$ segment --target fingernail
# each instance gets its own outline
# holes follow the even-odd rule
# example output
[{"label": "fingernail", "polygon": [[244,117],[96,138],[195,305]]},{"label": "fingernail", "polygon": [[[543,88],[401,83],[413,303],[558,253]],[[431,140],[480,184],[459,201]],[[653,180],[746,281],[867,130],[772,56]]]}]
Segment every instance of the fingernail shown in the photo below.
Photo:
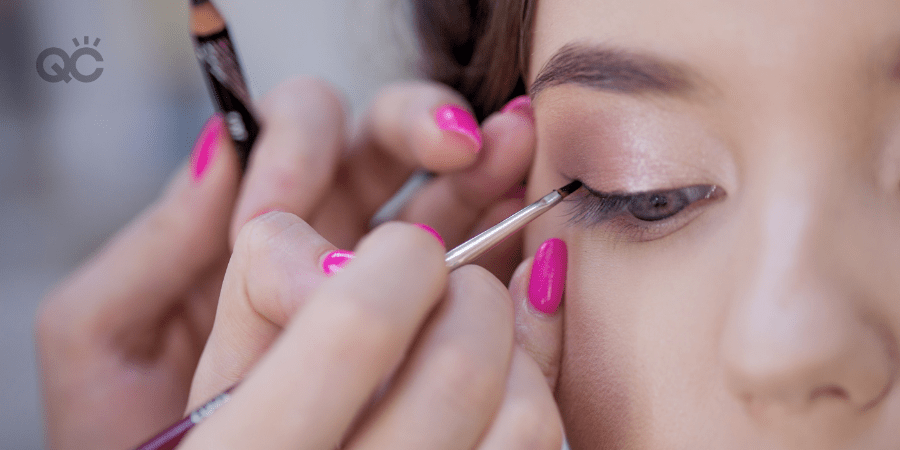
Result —
[{"label": "fingernail", "polygon": [[533,111],[530,97],[527,95],[523,95],[513,99],[501,109],[501,113],[516,113],[528,118],[533,121],[534,119]]},{"label": "fingernail", "polygon": [[223,121],[220,114],[214,114],[206,123],[197,139],[192,152],[191,160],[192,174],[194,181],[200,181],[210,166],[217,150],[217,146],[218,138],[223,127]]},{"label": "fingernail", "polygon": [[565,286],[567,263],[567,246],[561,239],[551,238],[543,243],[539,248],[534,259],[529,284],[529,300],[534,309],[545,314],[552,315],[557,311],[560,304]]},{"label": "fingernail", "polygon": [[322,268],[324,273],[329,276],[333,275],[343,269],[355,256],[354,252],[346,250],[336,250],[326,255],[323,261]]},{"label": "fingernail", "polygon": [[471,113],[455,105],[450,104],[440,107],[435,114],[435,119],[439,128],[443,130],[455,132],[467,137],[472,141],[475,147],[475,152],[479,152],[482,147],[482,139],[477,122]]},{"label": "fingernail", "polygon": [[439,233],[435,230],[427,225],[418,223],[415,225],[431,234],[439,241],[442,246],[445,246],[445,243],[443,239]]}]

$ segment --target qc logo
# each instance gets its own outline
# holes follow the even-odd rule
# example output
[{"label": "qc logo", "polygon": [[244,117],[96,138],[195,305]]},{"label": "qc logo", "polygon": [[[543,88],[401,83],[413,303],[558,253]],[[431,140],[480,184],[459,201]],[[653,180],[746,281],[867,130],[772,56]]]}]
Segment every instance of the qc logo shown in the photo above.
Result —
[{"label": "qc logo", "polygon": [[[99,78],[104,69],[98,66],[91,74],[85,75],[78,71],[77,62],[82,56],[92,56],[96,62],[102,62],[103,58],[99,52],[95,49],[90,47],[83,47],[78,48],[70,55],[60,48],[56,47],[50,47],[41,52],[38,56],[36,63],[37,71],[40,77],[47,82],[56,83],[62,81],[69,83],[73,78],[78,81],[85,83],[93,82]],[[45,64],[46,60],[52,56],[56,56],[62,59],[62,67],[58,62],[54,62],[50,68],[54,73],[48,73]],[[89,41],[89,36],[84,36],[84,45],[88,45]],[[93,43],[93,47],[97,47],[100,41],[98,37]],[[77,38],[73,38],[74,46],[79,47],[79,43]]]}]

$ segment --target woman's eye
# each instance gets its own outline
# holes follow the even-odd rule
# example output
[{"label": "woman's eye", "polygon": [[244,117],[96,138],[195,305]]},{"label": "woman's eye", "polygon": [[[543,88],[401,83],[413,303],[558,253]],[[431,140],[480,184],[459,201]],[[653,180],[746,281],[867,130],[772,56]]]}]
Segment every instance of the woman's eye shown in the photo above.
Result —
[{"label": "woman's eye", "polygon": [[630,238],[638,241],[653,240],[675,231],[689,222],[697,214],[693,214],[704,201],[717,198],[725,193],[715,185],[697,185],[667,190],[627,193],[605,193],[592,189],[585,185],[584,193],[569,198],[577,203],[573,211],[572,222],[584,222],[590,225],[606,225],[622,233],[629,233]]},{"label": "woman's eye", "polygon": [[626,209],[636,218],[644,221],[657,221],[669,218],[680,212],[686,207],[699,200],[709,198],[716,186],[692,186],[690,187],[665,191],[642,193],[632,195]]}]

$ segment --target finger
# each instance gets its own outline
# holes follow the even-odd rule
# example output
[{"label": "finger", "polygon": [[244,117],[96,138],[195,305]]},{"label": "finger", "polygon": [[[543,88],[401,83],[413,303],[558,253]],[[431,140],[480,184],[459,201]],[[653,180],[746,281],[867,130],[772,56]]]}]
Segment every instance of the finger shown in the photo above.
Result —
[{"label": "finger", "polygon": [[478,446],[478,450],[530,449],[537,450],[560,450],[563,444],[563,426],[559,411],[553,396],[540,369],[528,355],[517,347],[514,352],[509,375],[502,404],[489,430]]},{"label": "finger", "polygon": [[298,217],[293,214],[275,211],[253,219],[241,229],[224,281],[214,325],[195,373],[187,409],[191,410],[242,379],[276,338],[292,316],[326,277],[322,267],[324,259],[336,249]]},{"label": "finger", "polygon": [[477,162],[465,170],[438,178],[425,187],[410,203],[401,216],[402,220],[426,224],[433,227],[444,236],[451,248],[471,235],[471,230],[486,208],[498,201],[508,191],[523,181],[532,160],[535,140],[533,120],[529,116],[530,105],[518,102],[518,108],[509,108],[488,118],[484,125],[485,146]]},{"label": "finger", "polygon": [[158,324],[161,317],[171,310],[173,304],[185,298],[196,281],[215,267],[227,254],[227,239],[228,225],[238,182],[238,167],[237,158],[225,131],[221,117],[217,115],[209,120],[197,140],[190,162],[178,170],[159,199],[109,241],[102,249],[48,296],[39,317],[39,329],[54,333],[71,334],[75,330],[92,338],[103,338],[140,327]]},{"label": "finger", "polygon": [[429,233],[411,225],[392,223],[378,228],[360,243],[355,258],[344,270],[323,282],[248,376],[235,390],[231,400],[196,428],[187,438],[184,448],[224,448],[317,449],[334,448],[343,436],[356,414],[368,400],[376,388],[404,357],[417,331],[442,294],[446,283],[446,268],[443,261],[443,248]]},{"label": "finger", "polygon": [[264,99],[259,108],[264,127],[252,153],[231,225],[232,243],[245,222],[262,213],[275,209],[290,212],[307,219],[331,186],[337,162],[345,145],[345,117],[340,98],[327,83],[312,79],[298,78],[282,83]]},{"label": "finger", "polygon": [[359,130],[355,135],[349,156],[342,167],[338,179],[343,188],[332,195],[318,214],[321,218],[312,224],[317,229],[324,230],[322,223],[327,223],[329,231],[341,217],[346,222],[347,211],[354,211],[352,222],[340,225],[345,228],[331,234],[338,243],[344,235],[352,236],[348,240],[355,239],[367,230],[369,219],[383,203],[395,193],[415,169],[421,168],[438,173],[460,170],[474,163],[482,146],[482,135],[466,101],[461,95],[441,84],[430,82],[409,82],[384,88],[377,96],[363,117]]},{"label": "finger", "polygon": [[513,343],[512,312],[507,291],[503,285],[482,268],[467,265],[451,274],[447,295],[424,330],[410,357],[392,383],[388,391],[345,447],[351,449],[468,449],[473,447],[487,428],[502,399]]},{"label": "finger", "polygon": [[[372,157],[386,156],[409,169],[420,167],[436,172],[447,172],[466,167],[474,161],[483,144],[481,132],[468,104],[462,96],[445,85],[426,81],[393,85],[383,89],[376,97],[364,118],[356,140],[355,152],[360,155],[367,153]],[[370,167],[365,162],[362,167]]]},{"label": "finger", "polygon": [[516,343],[536,361],[551,388],[555,388],[561,359],[563,323],[561,310],[565,284],[567,264],[567,245],[561,240],[553,238],[546,241],[540,246],[534,257],[523,262],[516,271],[510,284],[510,290],[516,314]]}]

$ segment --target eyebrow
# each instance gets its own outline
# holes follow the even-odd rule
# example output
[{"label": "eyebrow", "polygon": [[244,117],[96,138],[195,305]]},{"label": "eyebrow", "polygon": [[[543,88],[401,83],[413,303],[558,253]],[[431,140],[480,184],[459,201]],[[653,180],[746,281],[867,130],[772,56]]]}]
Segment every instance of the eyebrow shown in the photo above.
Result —
[{"label": "eyebrow", "polygon": [[695,75],[682,65],[664,60],[653,55],[600,46],[596,46],[579,43],[571,43],[564,46],[552,56],[539,73],[531,87],[530,92],[533,98],[548,88],[564,84],[575,84],[597,89],[629,94],[652,93],[650,94],[685,95],[696,90]]}]

